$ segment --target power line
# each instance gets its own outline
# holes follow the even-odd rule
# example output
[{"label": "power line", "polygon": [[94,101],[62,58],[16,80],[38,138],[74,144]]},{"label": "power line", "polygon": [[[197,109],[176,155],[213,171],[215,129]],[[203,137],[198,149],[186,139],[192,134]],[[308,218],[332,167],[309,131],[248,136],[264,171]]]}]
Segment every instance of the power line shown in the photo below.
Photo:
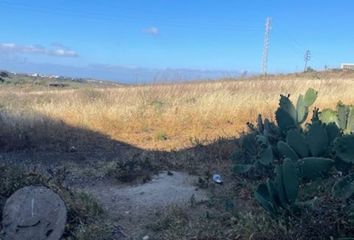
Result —
[{"label": "power line", "polygon": [[[118,22],[122,20],[122,18],[127,19],[131,22],[135,20],[142,20],[142,15],[122,14],[121,12],[115,16],[107,16],[106,13],[83,11],[84,10],[76,11],[71,9],[57,8],[55,9],[43,7],[35,7],[22,4],[18,4],[5,1],[4,2],[0,2],[0,6],[10,9],[17,10],[23,10],[28,12],[32,12],[46,14],[54,14],[59,15],[63,17],[71,17],[87,19],[92,20],[100,20],[105,21]],[[210,19],[204,24],[199,24],[197,28],[211,29],[215,29],[249,31],[259,32],[260,26],[254,25],[250,25],[248,20],[236,20],[237,24],[215,24]],[[185,18],[173,18],[169,17],[169,22],[165,20],[163,23],[159,23],[159,26],[163,26],[175,28],[192,29],[192,27],[188,24],[181,24],[177,21],[183,21]],[[158,19],[161,15],[148,14],[147,17],[152,18],[157,17]],[[171,20],[178,22],[176,23],[171,23]],[[118,9],[123,11],[126,9]],[[195,31],[195,29],[192,30]]]}]

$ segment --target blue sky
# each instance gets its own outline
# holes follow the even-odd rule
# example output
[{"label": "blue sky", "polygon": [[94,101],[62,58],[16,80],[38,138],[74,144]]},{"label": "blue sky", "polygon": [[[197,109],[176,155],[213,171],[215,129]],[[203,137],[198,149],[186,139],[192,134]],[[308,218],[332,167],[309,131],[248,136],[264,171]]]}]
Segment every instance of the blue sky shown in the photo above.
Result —
[{"label": "blue sky", "polygon": [[39,1],[17,0],[1,0],[0,47],[0,68],[21,71],[41,71],[68,75],[77,68],[85,75],[91,75],[95,77],[120,79],[118,71],[114,71],[109,75],[103,75],[104,70],[115,68],[124,69],[128,75],[139,69],[194,69],[216,71],[239,71],[260,72],[265,20],[267,16],[272,17],[272,25],[269,58],[269,72],[287,72],[302,71],[304,63],[303,56],[307,49],[311,49],[312,57],[309,65],[320,70],[326,65],[337,68],[342,62],[354,62],[354,32],[352,23],[354,22],[354,2],[349,0],[328,1],[306,0],[291,1],[239,0],[218,1],[214,0],[105,0],[100,1],[66,0]]}]

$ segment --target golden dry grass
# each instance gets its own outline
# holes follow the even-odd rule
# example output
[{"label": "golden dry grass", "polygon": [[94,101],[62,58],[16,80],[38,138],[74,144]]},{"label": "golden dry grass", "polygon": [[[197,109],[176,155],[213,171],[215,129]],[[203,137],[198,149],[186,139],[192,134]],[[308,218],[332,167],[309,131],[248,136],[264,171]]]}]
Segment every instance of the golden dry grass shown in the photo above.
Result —
[{"label": "golden dry grass", "polygon": [[334,107],[339,99],[348,104],[354,104],[354,78],[313,79],[292,77],[288,79],[277,79],[226,81],[173,84],[167,84],[139,86],[123,86],[119,87],[48,91],[26,91],[19,89],[9,90],[5,88],[0,90],[0,106],[14,115],[27,117],[37,122],[39,113],[50,118],[61,120],[74,127],[82,127],[103,133],[114,139],[147,149],[160,149],[167,150],[185,148],[197,143],[205,143],[222,137],[231,138],[239,135],[245,128],[246,122],[254,120],[258,113],[273,119],[273,114],[278,104],[279,94],[290,94],[294,97],[311,87],[319,91],[319,97],[315,104],[319,108]]}]

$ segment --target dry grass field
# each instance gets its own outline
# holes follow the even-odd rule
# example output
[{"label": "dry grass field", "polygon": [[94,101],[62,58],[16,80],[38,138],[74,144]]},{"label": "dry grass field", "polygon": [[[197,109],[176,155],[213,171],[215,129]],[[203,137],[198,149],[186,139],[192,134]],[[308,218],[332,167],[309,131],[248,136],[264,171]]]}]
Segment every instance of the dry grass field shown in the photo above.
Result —
[{"label": "dry grass field", "polygon": [[[45,175],[55,183],[85,193],[77,198],[66,199],[67,203],[74,204],[77,213],[71,217],[81,220],[69,224],[65,232],[79,240],[127,239],[123,238],[109,238],[113,233],[120,233],[121,228],[129,239],[142,239],[145,234],[157,239],[323,239],[317,236],[340,236],[351,233],[341,212],[330,212],[318,216],[325,221],[318,221],[317,215],[307,215],[291,223],[288,230],[271,219],[254,199],[253,194],[260,180],[257,174],[252,178],[243,178],[232,171],[233,162],[240,160],[234,154],[241,147],[237,137],[246,129],[246,122],[255,121],[258,113],[273,120],[280,94],[290,94],[293,101],[310,87],[320,92],[314,106],[321,109],[335,107],[339,99],[348,104],[354,104],[354,72],[332,72],[270,76],[263,78],[236,79],[168,84],[132,85],[78,83],[62,88],[51,88],[47,83],[37,84],[31,79],[15,84],[19,77],[9,77],[0,87],[0,179],[0,210],[9,195],[23,185],[38,184],[31,177],[41,175],[42,183],[47,181]],[[158,173],[165,174],[168,180],[180,172],[196,179],[190,186],[194,191],[204,192],[209,196],[205,202],[196,201],[194,194],[178,207],[161,208],[157,203],[155,207],[155,215],[148,214],[146,204],[142,201],[141,211],[131,212],[116,210],[130,206],[131,200],[113,201],[126,186],[129,192],[136,186],[147,187]],[[211,176],[216,173],[221,174],[225,184],[219,185],[214,183]],[[337,209],[331,201],[324,202],[321,209]],[[139,195],[134,195],[132,199],[139,199],[143,196],[149,196],[150,192],[139,190]],[[168,195],[163,187],[155,201]],[[336,229],[327,226],[335,226],[339,220],[345,227]],[[324,181],[320,188],[329,189],[330,182]],[[12,173],[20,166],[17,175]]]},{"label": "dry grass field", "polygon": [[[220,138],[231,138],[236,137],[245,130],[246,122],[255,120],[258,113],[270,118],[274,118],[273,114],[279,99],[279,94],[290,94],[295,97],[310,87],[315,89],[320,93],[315,105],[321,108],[334,107],[339,98],[347,104],[354,104],[354,79],[346,76],[340,77],[315,78],[310,76],[277,77],[265,79],[254,79],[215,81],[174,84],[157,84],[136,86],[88,87],[75,89],[49,90],[38,90],[30,88],[17,88],[4,87],[0,88],[0,105],[1,109],[11,115],[11,122],[7,123],[20,129],[22,124],[34,124],[41,121],[43,117],[62,121],[70,126],[84,128],[105,134],[114,139],[145,149],[153,149],[166,150],[181,149],[198,144],[208,143]],[[13,119],[19,119],[15,123]]]}]

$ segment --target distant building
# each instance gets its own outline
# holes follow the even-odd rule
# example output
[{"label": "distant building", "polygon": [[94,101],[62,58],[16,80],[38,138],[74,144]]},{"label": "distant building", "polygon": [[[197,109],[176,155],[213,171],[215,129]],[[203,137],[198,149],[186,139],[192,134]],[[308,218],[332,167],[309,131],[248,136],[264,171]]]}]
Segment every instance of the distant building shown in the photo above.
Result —
[{"label": "distant building", "polygon": [[54,79],[52,78],[57,79],[61,77],[57,75],[56,75],[55,75],[46,76],[49,78]]},{"label": "distant building", "polygon": [[354,63],[345,63],[341,64],[341,69],[347,69],[354,70]]}]

